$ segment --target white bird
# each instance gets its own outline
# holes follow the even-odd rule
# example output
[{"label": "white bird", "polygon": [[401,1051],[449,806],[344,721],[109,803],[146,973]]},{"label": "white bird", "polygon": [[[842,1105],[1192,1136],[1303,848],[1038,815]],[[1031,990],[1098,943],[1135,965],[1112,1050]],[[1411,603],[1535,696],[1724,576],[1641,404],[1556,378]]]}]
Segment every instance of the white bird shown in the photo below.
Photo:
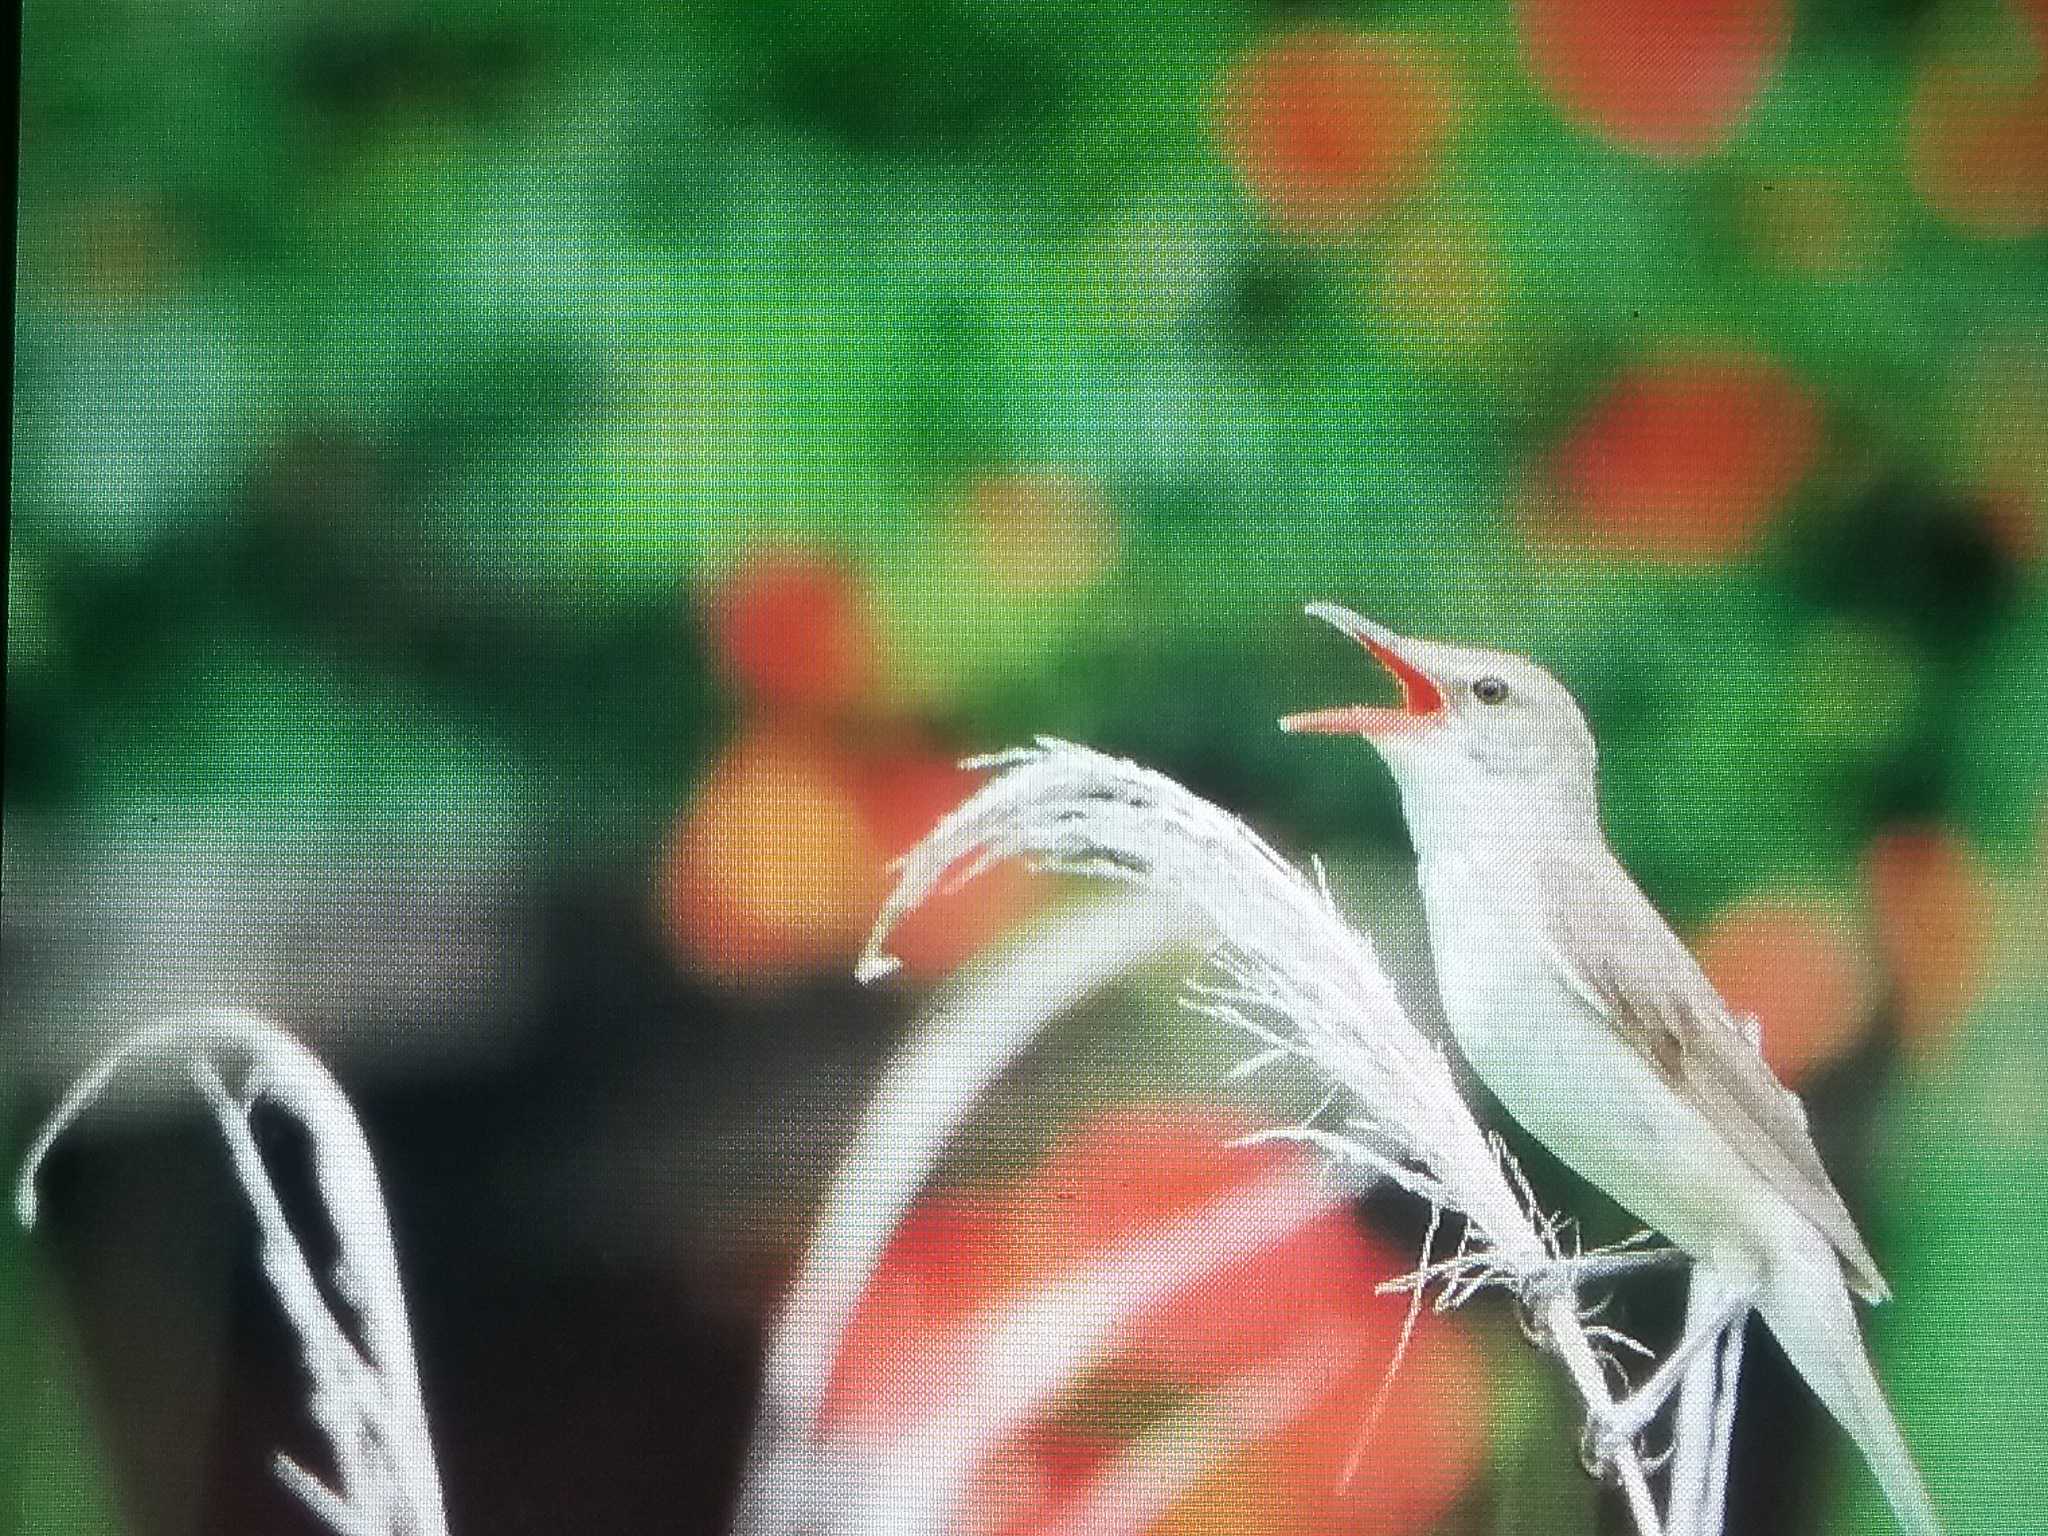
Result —
[{"label": "white bird", "polygon": [[1862,1451],[1902,1526],[1914,1536],[1940,1536],[1930,1498],[1869,1363],[1849,1292],[1882,1301],[1888,1289],[1816,1151],[1799,1101],[1774,1077],[1686,948],[1610,850],[1598,816],[1595,740],[1570,692],[1536,664],[1512,655],[1403,637],[1332,603],[1307,608],[1364,646],[1398,682],[1401,707],[1350,706],[1287,717],[1284,729],[1363,736],[1392,769],[1419,862],[1419,882],[1443,1008],[1462,1054],[1508,1112],[1568,1165],[1730,1284],[1729,1310],[1689,1336],[1649,1382],[1595,1430],[1608,1446],[1643,1429],[1679,1381],[1687,1358],[1754,1305],[1792,1363]]}]

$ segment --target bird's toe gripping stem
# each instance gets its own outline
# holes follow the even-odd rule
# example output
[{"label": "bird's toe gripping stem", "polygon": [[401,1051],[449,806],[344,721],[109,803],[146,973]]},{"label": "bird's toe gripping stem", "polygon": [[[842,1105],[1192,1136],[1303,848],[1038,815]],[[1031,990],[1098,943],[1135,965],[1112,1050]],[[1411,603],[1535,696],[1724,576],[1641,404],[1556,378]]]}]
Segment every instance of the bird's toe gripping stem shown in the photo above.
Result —
[{"label": "bird's toe gripping stem", "polygon": [[1581,1442],[1581,1454],[1589,1472],[1604,1480],[1612,1477],[1619,1453],[1644,1432],[1680,1386],[1690,1366],[1703,1350],[1718,1341],[1729,1327],[1739,1326],[1756,1300],[1752,1289],[1744,1287],[1730,1290],[1704,1319],[1692,1328],[1638,1390],[1627,1397],[1604,1408],[1597,1407],[1590,1413]]}]

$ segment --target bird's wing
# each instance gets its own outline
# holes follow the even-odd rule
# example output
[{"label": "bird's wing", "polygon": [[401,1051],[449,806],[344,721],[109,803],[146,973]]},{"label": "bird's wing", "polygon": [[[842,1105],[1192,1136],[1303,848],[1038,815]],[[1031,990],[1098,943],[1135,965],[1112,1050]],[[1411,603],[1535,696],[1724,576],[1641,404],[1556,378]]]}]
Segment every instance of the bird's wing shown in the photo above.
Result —
[{"label": "bird's wing", "polygon": [[1889,1292],[1816,1150],[1800,1102],[1770,1071],[1684,945],[1618,863],[1603,858],[1601,869],[1566,854],[1540,857],[1534,870],[1538,904],[1551,959],[1569,984],[1624,1040],[1653,1063],[1677,1093],[1700,1111],[1776,1191],[1817,1226],[1839,1253],[1848,1281],[1860,1294],[1877,1301]]}]

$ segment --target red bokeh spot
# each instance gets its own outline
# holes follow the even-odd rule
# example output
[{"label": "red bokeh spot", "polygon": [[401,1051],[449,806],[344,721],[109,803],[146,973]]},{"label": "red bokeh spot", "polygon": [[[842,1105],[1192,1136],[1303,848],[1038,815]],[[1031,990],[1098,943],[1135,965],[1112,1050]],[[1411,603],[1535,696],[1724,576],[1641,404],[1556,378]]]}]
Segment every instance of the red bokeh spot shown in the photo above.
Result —
[{"label": "red bokeh spot", "polygon": [[[1482,1364],[1468,1338],[1449,1329],[1417,1334],[1369,1437],[1361,1441],[1386,1378],[1387,1352],[1373,1323],[1374,1337],[1313,1412],[1300,1417],[1270,1444],[1278,1462],[1293,1468],[1306,1507],[1321,1514],[1307,1522],[1307,1528],[1347,1532],[1354,1536],[1389,1536],[1429,1529],[1483,1465],[1489,1416]],[[1400,1298],[1379,1298],[1382,1306]]]},{"label": "red bokeh spot", "polygon": [[1634,553],[1686,558],[1726,557],[1746,549],[1772,510],[1799,484],[1817,457],[1822,437],[1821,409],[1802,385],[1766,358],[1737,351],[1670,356],[1630,369],[1615,381],[1558,448],[1551,462],[1551,478],[1568,527],[1609,547]]},{"label": "red bokeh spot", "polygon": [[1795,1084],[1853,1049],[1870,1024],[1868,976],[1861,948],[1846,922],[1824,908],[1788,900],[1751,900],[1723,912],[1702,933],[1695,948],[1700,965],[1733,1012],[1761,1020],[1764,1059],[1784,1082]]},{"label": "red bokeh spot", "polygon": [[[844,749],[814,730],[761,724],[747,728],[706,774],[678,822],[665,857],[663,887],[668,928],[679,949],[698,969],[733,983],[766,982],[850,967],[876,918],[892,879],[889,865],[973,792],[979,780],[948,755],[922,742]],[[1039,883],[1022,866],[1004,862],[955,890],[938,892],[901,920],[891,933],[889,949],[917,979],[942,977],[1007,930],[1034,903]]]},{"label": "red bokeh spot", "polygon": [[[1299,1148],[1282,1145],[1232,1146],[1230,1142],[1253,1128],[1251,1122],[1218,1110],[1164,1106],[1128,1109],[1094,1124],[1058,1148],[1018,1192],[1017,1218],[1029,1251],[1050,1269],[1068,1268],[1134,1232],[1181,1217],[1264,1178],[1318,1177]],[[1356,1319],[1378,1283],[1407,1267],[1408,1260],[1368,1247],[1347,1210],[1334,1207],[1240,1265],[1208,1272],[1164,1301],[1130,1329],[1130,1356],[1193,1381],[1212,1382],[1233,1373],[1322,1318]],[[1390,1330],[1398,1324],[1398,1308],[1380,1307],[1368,1313]]]},{"label": "red bokeh spot", "polygon": [[825,1410],[829,1434],[895,1437],[948,1410],[948,1395],[971,1376],[978,1321],[1173,1223],[1188,1223],[1187,1280],[1116,1331],[1117,1351],[1004,1436],[978,1468],[955,1528],[1015,1536],[1067,1530],[1132,1437],[1166,1425],[1206,1391],[1229,1392],[1254,1379],[1286,1405],[1167,1500],[1158,1516],[1122,1528],[1162,1533],[1336,1530],[1382,1536],[1427,1528],[1484,1462],[1486,1395],[1479,1352],[1456,1325],[1425,1312],[1355,1478],[1344,1478],[1385,1377],[1406,1304],[1374,1288],[1415,1261],[1369,1236],[1336,1204],[1256,1253],[1203,1275],[1204,1255],[1231,1241],[1229,1201],[1276,1182],[1299,1199],[1322,1174],[1297,1147],[1229,1145],[1251,1125],[1231,1110],[1167,1105],[1119,1108],[1078,1131],[1000,1198],[933,1200],[899,1231],[853,1321]]},{"label": "red bokeh spot", "polygon": [[1977,857],[1959,837],[1943,828],[1921,827],[1887,832],[1873,841],[1866,855],[1865,867],[1878,943],[1894,987],[1903,1039],[1915,1052],[1925,1056],[1938,1049],[1979,994],[1992,942],[1994,907],[1989,881]]},{"label": "red bokeh spot", "polygon": [[799,550],[753,553],[728,575],[709,601],[710,634],[719,659],[750,703],[806,711],[832,710],[856,702],[876,676],[879,646],[864,592],[854,573],[834,560]]},{"label": "red bokeh spot", "polygon": [[951,1330],[1016,1282],[1006,1225],[999,1215],[962,1199],[932,1199],[913,1211],[894,1235],[876,1275],[851,1316],[819,1421],[826,1431],[887,1435],[907,1428],[940,1409],[958,1374],[959,1362],[946,1357]]},{"label": "red bokeh spot", "polygon": [[1564,116],[1623,147],[1661,156],[1693,157],[1718,147],[1731,137],[1780,60],[1791,27],[1788,0],[1515,0],[1518,26],[1531,71]]},{"label": "red bokeh spot", "polygon": [[1970,233],[1990,237],[2024,238],[2048,228],[2048,64],[2036,60],[2023,80],[1950,62],[1933,63],[1922,69],[1908,113],[1907,164],[1913,190],[1934,213]]},{"label": "red bokeh spot", "polygon": [[[1468,1340],[1453,1327],[1429,1320],[1420,1328],[1353,1481],[1344,1478],[1386,1374],[1405,1311],[1401,1299],[1378,1294],[1377,1284],[1412,1267],[1415,1258],[1366,1234],[1347,1207],[1333,1206],[1255,1254],[1200,1275],[1131,1322],[1111,1380],[1164,1380],[1214,1389],[1252,1370],[1271,1368],[1310,1338],[1329,1340],[1317,1353],[1339,1369],[1304,1410],[1212,1471],[1178,1501],[1156,1532],[1266,1528],[1256,1510],[1291,1512],[1278,1527],[1391,1533],[1420,1527],[1440,1512],[1480,1464],[1485,1432],[1483,1369]],[[1235,1112],[1203,1106],[1131,1106],[1082,1129],[1054,1151],[1014,1195],[1020,1245],[1034,1269],[1056,1273],[1139,1233],[1190,1217],[1266,1182],[1321,1178],[1310,1157],[1291,1145],[1232,1146],[1252,1125]]]},{"label": "red bokeh spot", "polygon": [[1302,231],[1329,230],[1375,212],[1419,184],[1441,153],[1454,119],[1453,90],[1447,73],[1419,44],[1319,27],[1271,40],[1251,52],[1226,79],[1218,108],[1220,138],[1243,183],[1279,223]]}]

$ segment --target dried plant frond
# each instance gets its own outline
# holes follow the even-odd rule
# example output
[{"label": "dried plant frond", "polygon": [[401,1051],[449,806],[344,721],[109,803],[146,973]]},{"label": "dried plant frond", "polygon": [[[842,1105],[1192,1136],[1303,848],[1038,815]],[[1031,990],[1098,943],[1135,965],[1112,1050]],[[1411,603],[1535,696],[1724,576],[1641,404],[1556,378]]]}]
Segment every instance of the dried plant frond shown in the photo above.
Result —
[{"label": "dried plant frond", "polygon": [[955,867],[970,875],[1003,858],[1022,858],[1053,870],[1132,883],[1180,899],[1206,918],[1222,942],[1212,961],[1220,980],[1197,986],[1196,1007],[1309,1064],[1345,1092],[1364,1146],[1358,1155],[1384,1172],[1394,1159],[1411,1164],[1443,1202],[1467,1214],[1493,1244],[1533,1263],[1550,1256],[1527,1221],[1525,1203],[1505,1178],[1494,1147],[1467,1107],[1444,1051],[1410,1022],[1367,936],[1342,920],[1327,896],[1240,821],[1161,775],[1084,747],[1043,739],[1038,745],[977,760],[996,775],[906,856],[863,965],[869,975],[888,965],[881,947],[892,924],[932,893]]},{"label": "dried plant frond", "polygon": [[[31,1145],[16,1192],[17,1215],[25,1226],[37,1219],[35,1180],[47,1152],[125,1069],[151,1064],[187,1076],[214,1116],[259,1229],[261,1266],[300,1345],[310,1382],[309,1413],[326,1441],[336,1469],[333,1487],[290,1458],[277,1458],[278,1477],[337,1536],[445,1536],[447,1525],[390,1232],[373,1159],[348,1100],[318,1060],[276,1025],[253,1013],[221,1011],[145,1029],[110,1051],[66,1094]],[[309,1138],[315,1188],[337,1238],[339,1248],[328,1280],[350,1319],[336,1317],[290,1225],[252,1133],[249,1116],[262,1103],[296,1118]]]},{"label": "dried plant frond", "polygon": [[[1290,1055],[1308,1065],[1343,1098],[1349,1113],[1341,1133],[1305,1124],[1288,1133],[1467,1218],[1466,1296],[1480,1273],[1514,1287],[1527,1301],[1539,1339],[1558,1355],[1594,1417],[1613,1407],[1599,1351],[1585,1328],[1554,1222],[1544,1216],[1518,1170],[1470,1111],[1443,1050],[1409,1020],[1368,938],[1340,917],[1325,886],[1313,883],[1239,820],[1154,771],[1080,746],[1042,738],[1034,745],[976,761],[995,775],[906,856],[860,968],[864,976],[887,974],[886,937],[894,923],[947,882],[968,879],[1001,859],[1017,858],[1054,871],[1118,881],[1169,897],[1203,918],[1218,937],[1211,979],[1196,985],[1192,1006],[1251,1033],[1266,1061]],[[1610,1465],[1642,1533],[1662,1530],[1642,1462],[1632,1442],[1612,1452]]]}]

